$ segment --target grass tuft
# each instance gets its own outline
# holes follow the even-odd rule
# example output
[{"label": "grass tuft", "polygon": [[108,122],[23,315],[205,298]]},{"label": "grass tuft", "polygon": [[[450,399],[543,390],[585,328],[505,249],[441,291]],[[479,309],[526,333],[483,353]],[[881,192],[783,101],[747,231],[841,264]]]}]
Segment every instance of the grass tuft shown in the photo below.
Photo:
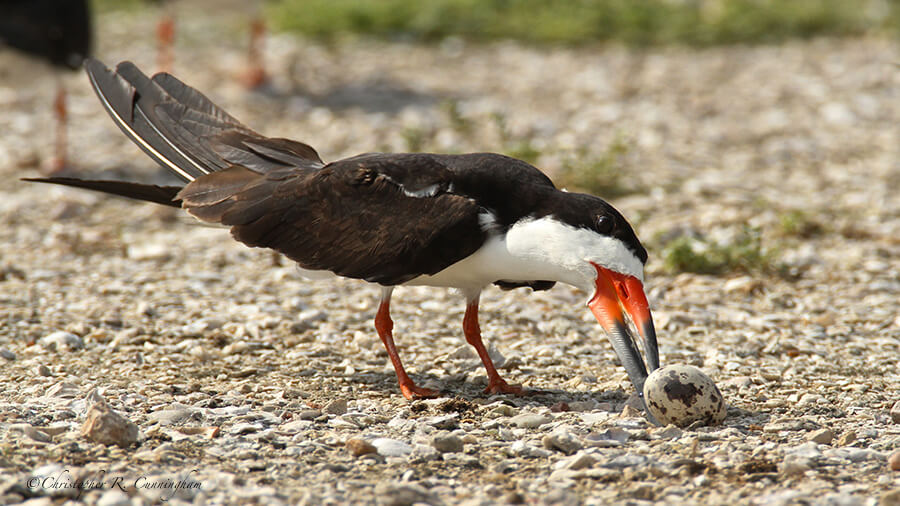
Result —
[{"label": "grass tuft", "polygon": [[536,164],[538,159],[542,153],[539,149],[535,147],[530,138],[526,137],[521,138],[514,136],[507,125],[506,116],[498,112],[494,112],[491,116],[497,129],[501,142],[503,154],[526,162],[532,164]]},{"label": "grass tuft", "polygon": [[586,149],[579,149],[574,157],[567,159],[555,179],[559,187],[580,191],[608,198],[612,198],[630,193],[635,190],[625,186],[623,176],[626,172],[626,157],[631,150],[631,145],[621,136],[616,136],[600,156],[589,154]]},{"label": "grass tuft", "polygon": [[707,239],[682,236],[673,239],[663,245],[662,250],[665,269],[672,274],[685,272],[716,275],[735,272],[758,273],[777,271],[771,253],[763,249],[760,231],[746,226],[733,240],[727,243],[719,243]]},{"label": "grass tuft", "polygon": [[796,237],[806,239],[822,235],[825,232],[823,224],[802,210],[795,209],[786,212],[780,215],[778,233],[782,237]]}]

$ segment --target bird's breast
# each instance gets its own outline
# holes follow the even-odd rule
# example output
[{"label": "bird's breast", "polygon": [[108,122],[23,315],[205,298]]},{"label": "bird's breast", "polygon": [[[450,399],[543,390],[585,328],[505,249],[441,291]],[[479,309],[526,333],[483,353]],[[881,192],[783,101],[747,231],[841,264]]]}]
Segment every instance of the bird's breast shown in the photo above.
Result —
[{"label": "bird's breast", "polygon": [[525,282],[544,280],[561,282],[584,288],[586,278],[592,279],[593,273],[586,271],[587,263],[578,259],[579,248],[570,242],[570,237],[551,218],[521,220],[503,233],[494,234],[474,253],[433,275],[420,275],[404,284],[450,287],[468,291],[478,290],[496,281]]}]

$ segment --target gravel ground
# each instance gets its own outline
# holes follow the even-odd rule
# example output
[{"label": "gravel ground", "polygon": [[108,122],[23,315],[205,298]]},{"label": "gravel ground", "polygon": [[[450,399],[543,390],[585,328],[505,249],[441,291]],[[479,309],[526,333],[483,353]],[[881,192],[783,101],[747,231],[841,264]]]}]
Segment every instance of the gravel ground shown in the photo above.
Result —
[{"label": "gravel ground", "polygon": [[[0,172],[8,182],[0,193],[0,502],[56,505],[69,500],[108,505],[169,503],[590,504],[622,503],[803,504],[900,504],[900,316],[900,50],[894,40],[815,41],[760,48],[626,50],[621,48],[536,49],[505,42],[476,48],[454,39],[434,47],[352,41],[325,46],[284,36],[269,39],[267,58],[273,83],[265,92],[245,92],[234,77],[242,61],[243,26],[233,19],[182,18],[175,72],[262,133],[305,140],[328,159],[370,150],[498,151],[528,141],[540,166],[554,175],[572,158],[597,158],[624,138],[627,195],[612,200],[651,246],[647,287],[659,332],[662,362],[695,364],[714,378],[731,406],[722,427],[653,427],[627,403],[632,388],[595,320],[583,306],[585,295],[563,286],[541,293],[486,291],[482,299],[482,328],[505,378],[541,392],[526,398],[483,395],[484,370],[462,337],[463,299],[440,289],[400,288],[392,306],[400,353],[418,384],[445,389],[447,397],[410,403],[403,399],[372,322],[380,291],[361,282],[306,282],[288,261],[232,242],[226,231],[199,225],[178,211],[82,192],[21,183],[50,154],[49,112],[54,80],[7,77],[0,85]],[[72,158],[79,172],[162,181],[166,177],[113,126],[80,74],[62,78],[70,88]],[[739,273],[710,276],[667,272],[653,244],[684,233],[726,242],[748,226],[757,231],[783,274]],[[101,17],[99,55],[109,64],[126,58],[153,69],[152,29],[144,12]]]}]

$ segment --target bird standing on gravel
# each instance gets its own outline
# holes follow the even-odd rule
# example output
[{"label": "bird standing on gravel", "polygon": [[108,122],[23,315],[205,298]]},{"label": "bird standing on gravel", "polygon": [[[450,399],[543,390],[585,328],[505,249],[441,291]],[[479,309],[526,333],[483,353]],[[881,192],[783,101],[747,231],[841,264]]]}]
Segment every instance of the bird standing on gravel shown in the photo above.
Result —
[{"label": "bird standing on gravel", "polygon": [[604,329],[639,394],[649,373],[621,309],[625,308],[641,335],[650,371],[659,367],[656,336],[642,282],[647,253],[623,215],[599,197],[557,190],[548,177],[527,163],[501,155],[484,153],[460,155],[368,153],[325,164],[313,148],[295,140],[261,137],[197,92],[165,72],[149,78],[130,62],[122,62],[114,71],[91,59],[85,67],[99,99],[122,131],[153,159],[185,180],[185,186],[158,186],[135,183],[53,177],[27,180],[75,186],[186,209],[197,219],[229,226],[235,239],[251,247],[269,247],[295,261],[309,276],[334,275],[364,280],[382,286],[382,297],[374,324],[396,371],[401,391],[407,399],[436,396],[439,392],[416,386],[404,370],[394,344],[389,306],[393,288],[404,284],[458,288],[468,301],[462,325],[466,339],[476,350],[486,368],[489,382],[486,392],[522,394],[523,389],[500,378],[482,342],[478,320],[479,294],[491,283],[507,289],[523,286],[543,291],[562,281],[592,294],[587,304]]}]

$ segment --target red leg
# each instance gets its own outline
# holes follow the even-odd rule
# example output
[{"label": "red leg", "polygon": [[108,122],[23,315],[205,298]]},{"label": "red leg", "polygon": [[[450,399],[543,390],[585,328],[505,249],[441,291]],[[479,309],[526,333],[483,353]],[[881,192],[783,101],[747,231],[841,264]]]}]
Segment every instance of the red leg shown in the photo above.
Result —
[{"label": "red leg", "polygon": [[525,393],[524,389],[518,385],[510,385],[500,377],[482,341],[480,327],[478,321],[478,298],[476,297],[467,304],[463,325],[467,342],[475,348],[484,365],[488,375],[489,381],[488,387],[485,389],[485,393],[504,393],[520,395]]},{"label": "red leg", "polygon": [[430,398],[437,397],[440,392],[433,390],[416,386],[406,373],[403,367],[395,346],[392,335],[393,323],[390,316],[389,304],[390,300],[390,291],[385,291],[375,319],[375,327],[387,351],[398,378],[400,389],[405,398],[409,400],[421,398]]}]

